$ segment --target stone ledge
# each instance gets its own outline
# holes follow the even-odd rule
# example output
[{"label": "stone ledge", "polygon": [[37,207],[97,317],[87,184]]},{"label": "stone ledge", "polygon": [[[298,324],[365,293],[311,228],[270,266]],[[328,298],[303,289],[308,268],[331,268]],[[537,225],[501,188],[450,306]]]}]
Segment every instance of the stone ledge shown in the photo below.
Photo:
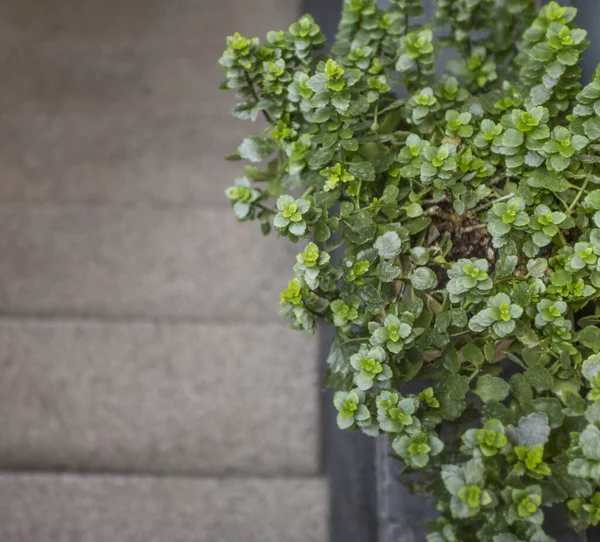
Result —
[{"label": "stone ledge", "polygon": [[232,479],[198,479],[113,477],[54,475],[2,474],[0,478],[0,492],[7,497],[0,501],[0,539],[4,542],[42,541],[49,542],[275,542],[327,542],[327,489],[324,481],[317,479]]},{"label": "stone ledge", "polygon": [[0,418],[0,470],[77,470],[110,472],[201,473],[233,473],[309,475],[320,470],[319,432],[318,428],[320,375],[317,359],[317,340],[308,340],[302,335],[277,326],[110,323],[66,321],[1,320],[0,325],[0,373],[0,410],[8,414]]},{"label": "stone ledge", "polygon": [[274,236],[264,238],[257,224],[238,224],[228,207],[203,209],[151,206],[19,205],[7,203],[0,205],[0,250],[4,256],[0,261],[0,314],[69,316],[136,317],[136,316],[193,318],[226,322],[253,321],[278,321],[279,293],[289,282],[295,253],[302,249]]}]

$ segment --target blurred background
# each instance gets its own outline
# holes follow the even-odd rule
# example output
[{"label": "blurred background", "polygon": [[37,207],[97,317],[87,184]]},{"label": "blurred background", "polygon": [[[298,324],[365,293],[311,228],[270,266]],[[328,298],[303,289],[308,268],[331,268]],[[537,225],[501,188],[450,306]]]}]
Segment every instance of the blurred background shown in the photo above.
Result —
[{"label": "blurred background", "polygon": [[0,109],[0,542],[323,542],[327,540],[328,496],[322,469],[318,340],[293,332],[278,318],[279,294],[289,280],[296,250],[283,240],[262,237],[257,224],[238,225],[223,192],[242,171],[242,165],[224,161],[246,135],[262,129],[231,118],[235,95],[217,90],[223,74],[217,62],[225,46],[225,37],[236,31],[261,38],[270,29],[284,29],[300,15],[301,3],[290,0],[4,0],[0,1]]},{"label": "blurred background", "polygon": [[[0,0],[0,413],[0,542],[327,542],[423,542],[428,503],[409,496],[397,483],[398,462],[388,460],[389,443],[338,431],[328,394],[321,394],[321,372],[329,335],[317,339],[289,331],[277,315],[279,291],[288,283],[296,250],[287,241],[262,237],[256,225],[238,225],[222,192],[242,171],[240,163],[224,161],[244,136],[262,129],[231,118],[234,95],[217,90],[223,76],[217,61],[231,33],[262,37],[268,30],[285,28],[303,12],[312,12],[330,38],[339,18],[340,0]],[[579,0],[580,24],[589,29],[600,17],[600,2]],[[583,66],[588,81],[600,55],[600,41],[595,40]]]}]

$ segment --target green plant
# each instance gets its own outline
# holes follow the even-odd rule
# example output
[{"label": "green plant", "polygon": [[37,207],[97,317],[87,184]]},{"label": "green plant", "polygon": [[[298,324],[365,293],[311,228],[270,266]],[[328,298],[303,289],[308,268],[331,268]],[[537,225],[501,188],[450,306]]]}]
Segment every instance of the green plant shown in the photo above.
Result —
[{"label": "green plant", "polygon": [[[600,295],[600,69],[590,84],[581,88],[579,61],[587,45],[586,33],[574,24],[575,9],[551,2],[538,11],[534,0],[438,0],[436,18],[428,24],[413,24],[423,13],[419,0],[390,0],[388,9],[379,9],[372,0],[345,0],[339,31],[331,53],[317,56],[326,39],[308,14],[283,32],[270,32],[263,43],[237,35],[229,38],[221,63],[227,73],[223,88],[235,90],[239,100],[232,113],[240,119],[264,121],[262,131],[245,139],[232,159],[246,159],[245,176],[226,192],[240,221],[257,220],[266,234],[272,227],[295,244],[302,239],[314,241],[300,246],[292,280],[281,296],[281,313],[296,328],[312,333],[321,319],[337,328],[327,370],[341,428],[359,430],[369,435],[387,434],[405,464],[403,480],[417,491],[436,495],[440,517],[432,523],[429,541],[551,541],[543,529],[544,509],[560,504],[574,528],[581,531],[600,522],[600,312],[596,301]],[[448,46],[457,50],[442,76],[434,75],[437,53]],[[405,99],[395,93],[400,83],[409,91]],[[403,385],[410,381],[417,393],[405,393]]]}]

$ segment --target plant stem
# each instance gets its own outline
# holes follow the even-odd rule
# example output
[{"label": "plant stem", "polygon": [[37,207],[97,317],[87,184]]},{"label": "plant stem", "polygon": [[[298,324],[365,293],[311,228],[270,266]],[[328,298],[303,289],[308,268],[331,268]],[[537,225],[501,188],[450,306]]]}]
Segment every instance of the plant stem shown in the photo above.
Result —
[{"label": "plant stem", "polygon": [[581,198],[589,182],[589,175],[588,175],[585,180],[578,193],[576,197],[567,210],[567,213],[570,214],[577,204]]},{"label": "plant stem", "polygon": [[501,197],[495,200],[492,200],[484,203],[473,209],[473,213],[476,213],[489,207],[490,206],[495,204],[499,202],[505,201],[514,197],[514,192],[509,194]]},{"label": "plant stem", "polygon": [[257,203],[256,206],[265,211],[271,214],[277,214],[277,212],[275,210],[260,203]]},{"label": "plant stem", "polygon": [[[260,100],[258,95],[256,91],[249,75],[248,72],[244,72],[245,74],[246,81],[257,104]],[[262,112],[266,120],[269,124],[273,124],[275,122],[274,121],[268,112],[264,110],[262,110]]]},{"label": "plant stem", "polygon": [[304,198],[310,195],[315,189],[315,187],[308,187],[302,194],[300,197],[300,199]]}]

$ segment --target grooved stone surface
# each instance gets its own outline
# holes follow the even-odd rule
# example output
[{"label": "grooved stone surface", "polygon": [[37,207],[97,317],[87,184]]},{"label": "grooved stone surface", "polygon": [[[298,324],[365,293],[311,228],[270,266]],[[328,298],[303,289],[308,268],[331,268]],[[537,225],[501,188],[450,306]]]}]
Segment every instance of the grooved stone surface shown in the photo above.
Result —
[{"label": "grooved stone surface", "polygon": [[[108,107],[112,113],[153,112],[196,115],[219,109],[225,119],[235,103],[234,92],[220,90],[219,86],[224,79],[224,72],[218,61],[225,47],[225,33],[219,39],[199,51],[192,48],[171,49],[165,48],[150,48],[133,44],[106,45],[57,43],[33,43],[15,49],[12,55],[0,56],[0,69],[9,84],[4,86],[0,99],[2,111],[76,112],[88,111],[101,117]],[[221,126],[220,132],[227,127]]]},{"label": "grooved stone surface", "polygon": [[317,359],[317,341],[277,325],[235,326],[177,324],[49,322],[0,320],[0,411],[8,414],[0,417],[0,469],[73,469],[129,472],[296,474],[315,474],[319,468],[319,370]]},{"label": "grooved stone surface", "polygon": [[68,316],[89,315],[126,317],[143,316],[169,316],[229,321],[278,321],[279,293],[290,279],[294,255],[300,248],[274,236],[264,239],[257,224],[239,224],[225,209],[196,209],[188,207],[136,206],[69,206],[0,204],[0,313],[9,314]]},{"label": "grooved stone surface", "polygon": [[261,480],[188,480],[168,478],[159,479],[104,477],[1,475],[0,481],[0,539],[4,542],[295,542],[327,542],[327,491],[324,481],[313,479]]},{"label": "grooved stone surface", "polygon": [[180,204],[219,204],[233,221],[233,212],[227,213],[229,204],[224,194],[225,188],[233,184],[235,178],[243,175],[243,162],[226,162],[223,157],[236,151],[238,145],[247,134],[260,132],[260,126],[228,118],[229,107],[219,106],[199,117],[107,114],[97,115],[83,113],[63,114],[12,114],[0,116],[0,163],[2,174],[0,185],[0,200],[54,202],[128,202],[151,201]]},{"label": "grooved stone surface", "polygon": [[0,4],[0,43],[17,44],[25,42],[53,40],[102,43],[123,41],[150,44],[157,47],[180,46],[184,44],[192,44],[200,47],[217,35],[221,38],[236,31],[253,36],[263,36],[269,30],[285,29],[297,15],[298,3],[287,0],[255,0],[251,1],[229,0],[28,0],[4,0]]}]

